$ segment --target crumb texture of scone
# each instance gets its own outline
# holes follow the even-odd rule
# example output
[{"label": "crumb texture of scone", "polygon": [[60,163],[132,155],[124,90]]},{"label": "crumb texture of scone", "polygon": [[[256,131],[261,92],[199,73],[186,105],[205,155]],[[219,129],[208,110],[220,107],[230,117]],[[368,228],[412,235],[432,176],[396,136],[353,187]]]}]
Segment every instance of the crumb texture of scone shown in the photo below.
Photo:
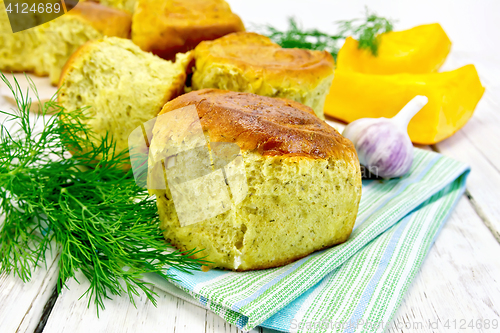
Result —
[{"label": "crumb texture of scone", "polygon": [[192,81],[192,90],[211,88],[253,93],[264,96],[287,98],[311,107],[319,118],[324,119],[323,107],[333,79],[334,71],[334,61],[332,55],[325,51],[315,51],[300,49],[284,49],[266,37],[255,33],[244,32],[230,34],[213,41],[202,42],[195,48],[195,66]]},{"label": "crumb texture of scone", "polygon": [[[254,94],[207,89],[184,94],[166,104],[157,119],[149,152],[149,171],[148,188],[156,195],[162,230],[166,239],[181,250],[199,249],[198,257],[205,256],[216,267],[241,271],[270,268],[287,264],[311,253],[346,241],[351,233],[357,214],[361,193],[361,178],[359,162],[353,144],[324,122],[317,118],[309,107],[289,100],[259,96]],[[161,117],[180,112],[175,126],[183,133],[196,133],[198,125],[207,141],[206,146],[212,157],[211,174],[201,175],[195,165],[203,165],[202,154],[190,154],[189,170],[181,173],[185,167],[175,169],[172,165],[179,162],[180,152],[176,153],[176,159],[171,163],[172,156],[165,156],[166,147],[173,141],[186,142],[186,138],[162,127]],[[178,207],[187,207],[194,212],[206,205],[206,198],[178,195],[179,190],[185,184],[198,193],[205,191],[201,185],[205,184],[214,201],[222,200],[225,190],[230,191],[230,202],[223,211],[202,221],[181,225],[178,214]],[[227,167],[231,162],[218,165],[213,153],[220,144],[236,144],[240,153],[233,153],[233,166],[241,171],[240,184],[244,191],[235,191],[233,169]],[[199,124],[188,119],[181,120],[183,110],[194,106],[199,118]],[[214,176],[222,167],[224,171],[223,185],[228,184],[229,190],[215,186]],[[153,184],[155,174],[169,181],[163,189]]]},{"label": "crumb texture of scone", "polygon": [[118,151],[128,149],[128,137],[134,129],[157,115],[165,103],[181,93],[186,79],[186,67],[192,59],[192,53],[178,54],[176,62],[167,61],[150,53],[144,52],[130,40],[114,37],[109,37],[101,40],[91,41],[83,45],[70,59],[63,70],[60,85],[59,102],[66,110],[74,110],[90,106],[85,112],[88,118],[86,122],[91,130],[99,136],[104,137],[108,134],[113,136]]},{"label": "crumb texture of scone", "polygon": [[166,59],[172,59],[179,52],[185,52],[191,50],[202,41],[215,39],[230,33],[246,30],[240,18],[232,12],[229,5],[223,0],[167,0],[163,1],[151,0],[137,0],[136,6],[133,18],[132,33],[132,40],[144,50],[152,52]]},{"label": "crumb texture of scone", "polygon": [[[15,33],[0,33],[0,70],[11,72],[31,72],[39,76],[49,76],[52,84],[57,86],[62,69],[69,58],[80,46],[90,40],[102,39],[105,35],[126,38],[130,37],[131,23],[131,14],[124,11],[108,7],[92,2],[82,2],[66,14],[46,23],[33,28]],[[1,31],[8,31],[8,18],[0,17]]]}]

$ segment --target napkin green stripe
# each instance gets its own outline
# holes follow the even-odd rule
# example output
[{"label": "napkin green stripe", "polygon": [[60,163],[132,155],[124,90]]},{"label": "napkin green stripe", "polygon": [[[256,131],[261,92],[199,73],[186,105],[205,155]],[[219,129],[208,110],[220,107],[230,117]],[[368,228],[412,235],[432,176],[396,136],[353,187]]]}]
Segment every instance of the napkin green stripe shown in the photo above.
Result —
[{"label": "napkin green stripe", "polygon": [[[433,152],[415,149],[415,158],[410,173],[401,179],[365,181],[356,226],[348,241],[332,248],[316,253],[287,266],[273,269],[240,273],[221,271],[212,274],[213,278],[202,278],[202,271],[191,275],[173,270],[168,270],[178,279],[175,284],[231,323],[245,330],[261,325],[285,331],[293,330],[290,320],[345,322],[359,319],[367,321],[386,320],[392,316],[410,282],[421,263],[441,225],[452,209],[463,189],[468,166]],[[335,330],[330,328],[324,332]]]}]

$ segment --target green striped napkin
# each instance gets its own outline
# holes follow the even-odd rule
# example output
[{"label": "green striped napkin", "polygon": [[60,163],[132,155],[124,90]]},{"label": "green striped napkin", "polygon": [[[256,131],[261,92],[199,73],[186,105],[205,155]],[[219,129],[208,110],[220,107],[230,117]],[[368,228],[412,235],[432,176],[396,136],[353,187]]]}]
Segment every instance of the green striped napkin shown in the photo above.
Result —
[{"label": "green striped napkin", "polygon": [[250,330],[258,325],[286,332],[365,332],[382,331],[391,319],[437,234],[463,193],[469,169],[466,165],[436,153],[415,149],[415,158],[410,173],[400,179],[363,181],[363,192],[355,227],[348,241],[340,245],[316,253],[283,267],[272,269],[239,273],[217,270],[187,274],[170,267],[169,272],[177,278],[176,288],[165,281],[153,276],[145,278],[156,286],[192,302],[196,302],[218,314],[230,323],[244,330]]}]

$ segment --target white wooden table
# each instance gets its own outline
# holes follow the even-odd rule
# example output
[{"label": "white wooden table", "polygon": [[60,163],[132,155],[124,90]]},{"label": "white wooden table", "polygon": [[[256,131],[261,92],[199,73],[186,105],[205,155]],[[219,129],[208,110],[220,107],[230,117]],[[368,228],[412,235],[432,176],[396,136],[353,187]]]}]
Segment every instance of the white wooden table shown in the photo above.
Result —
[{"label": "white wooden table", "polygon": [[[493,332],[495,331],[468,327],[470,322],[500,320],[500,140],[500,63],[499,50],[480,42],[492,26],[500,28],[494,17],[499,11],[488,12],[496,5],[487,1],[477,9],[453,8],[457,26],[467,11],[478,12],[483,8],[484,17],[475,17],[479,28],[470,32],[478,34],[477,41],[469,36],[460,39],[459,45],[466,45],[464,40],[476,44],[469,53],[460,48],[454,49],[443,69],[453,69],[468,63],[475,63],[486,91],[473,117],[466,126],[452,137],[434,146],[422,148],[432,149],[467,163],[472,167],[465,194],[441,232],[406,295],[393,321],[387,328],[387,332]],[[106,302],[106,308],[97,319],[94,307],[87,308],[87,299],[79,299],[88,286],[84,278],[79,279],[83,284],[71,280],[59,296],[54,291],[57,276],[57,258],[48,258],[46,268],[38,269],[29,284],[11,276],[0,276],[0,333],[21,332],[177,332],[238,332],[239,330],[211,312],[157,289],[159,297],[158,308],[154,307],[143,297],[137,299],[135,309],[125,296]],[[459,38],[451,33],[462,29],[451,25],[447,8],[429,1],[420,2],[420,7],[415,5],[411,11],[399,6],[397,12],[386,2],[380,1],[370,7],[382,14],[415,24],[441,20],[448,22],[450,39]],[[327,29],[321,25],[335,8],[313,12],[318,16],[313,16],[310,8],[325,2],[316,1],[306,6],[293,1],[286,7],[279,1],[266,5],[282,11],[271,13],[280,20],[277,24],[283,24],[287,15],[294,13],[304,18],[305,25],[312,26],[316,22],[320,28]],[[240,14],[246,22],[270,22],[270,12],[259,13],[257,9],[249,10],[251,2],[231,1],[234,10]],[[341,7],[344,17],[332,15],[328,22],[357,15],[363,8],[363,3],[354,2],[349,8]],[[0,97],[0,109],[9,108],[9,104]],[[47,83],[46,79],[36,79],[40,87]],[[273,332],[258,327],[251,332]],[[436,6],[441,12],[429,14]],[[304,12],[296,12],[300,5],[304,7]],[[264,6],[263,0],[255,3]]]}]

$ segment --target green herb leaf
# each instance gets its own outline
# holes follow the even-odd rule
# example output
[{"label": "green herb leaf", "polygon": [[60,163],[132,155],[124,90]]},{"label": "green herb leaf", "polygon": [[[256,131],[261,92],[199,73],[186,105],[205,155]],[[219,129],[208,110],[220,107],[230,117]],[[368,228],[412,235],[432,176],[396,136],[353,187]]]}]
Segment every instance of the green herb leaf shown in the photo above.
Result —
[{"label": "green herb leaf", "polygon": [[[2,73],[1,78],[14,94],[18,109],[10,111],[0,111],[6,118],[0,126],[0,216],[5,217],[0,232],[0,273],[13,273],[25,281],[29,281],[33,269],[45,261],[45,253],[55,244],[59,253],[58,291],[80,270],[91,283],[86,293],[96,305],[98,311],[104,308],[103,300],[113,295],[128,294],[133,303],[132,296],[141,291],[156,305],[155,294],[140,278],[143,274],[154,272],[168,279],[172,277],[166,272],[167,265],[185,271],[196,269],[206,261],[189,258],[197,251],[178,252],[165,242],[158,227],[158,218],[155,200],[147,195],[147,191],[137,187],[130,171],[122,171],[129,158],[122,152],[116,152],[111,138],[98,139],[99,145],[93,144],[92,134],[83,122],[82,110],[66,111],[53,101],[41,104],[40,115],[29,114],[31,103],[27,90],[24,95],[16,79],[13,87]],[[34,83],[30,81],[32,91],[37,92]],[[69,147],[74,154],[77,158],[70,156]]]},{"label": "green herb leaf", "polygon": [[285,31],[280,31],[271,26],[266,26],[261,33],[267,36],[274,42],[285,48],[298,48],[316,50],[325,50],[331,53],[335,58],[339,50],[338,41],[345,38],[341,35],[330,35],[315,29],[311,30],[304,30],[299,24],[294,17],[289,18],[289,28]]},{"label": "green herb leaf", "polygon": [[355,19],[348,21],[341,21],[337,22],[340,29],[339,34],[346,37],[351,36],[359,41],[358,47],[361,49],[370,49],[373,55],[377,56],[380,42],[379,35],[393,30],[393,23],[388,19],[378,16],[374,13],[370,13],[368,9],[366,9],[366,19]]},{"label": "green herb leaf", "polygon": [[295,18],[289,18],[289,28],[285,31],[281,31],[269,25],[264,27],[258,27],[257,31],[269,37],[270,39],[284,48],[299,48],[315,50],[327,50],[336,60],[340,47],[340,42],[343,42],[347,37],[351,36],[359,41],[359,48],[368,49],[375,55],[377,55],[380,41],[379,35],[393,30],[393,22],[387,18],[380,17],[366,9],[366,17],[363,19],[356,19],[345,21],[337,21],[338,33],[333,35],[322,32],[316,29],[308,30],[301,27]]}]

